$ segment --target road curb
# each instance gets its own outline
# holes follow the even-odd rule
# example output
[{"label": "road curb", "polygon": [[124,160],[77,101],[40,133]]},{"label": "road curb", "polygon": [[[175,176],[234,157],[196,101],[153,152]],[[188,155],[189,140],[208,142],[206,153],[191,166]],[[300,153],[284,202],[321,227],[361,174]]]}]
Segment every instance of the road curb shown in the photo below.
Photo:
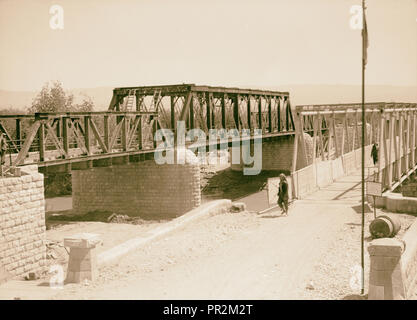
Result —
[{"label": "road curb", "polygon": [[211,216],[225,212],[230,208],[232,204],[231,200],[224,199],[220,200],[217,200],[206,203],[165,224],[150,231],[151,234],[145,237],[140,237],[134,238],[112,248],[98,255],[97,260],[98,267],[110,265],[117,261],[122,257],[142,246],[152,241],[160,238],[175,230],[177,230],[191,222],[207,216]]}]

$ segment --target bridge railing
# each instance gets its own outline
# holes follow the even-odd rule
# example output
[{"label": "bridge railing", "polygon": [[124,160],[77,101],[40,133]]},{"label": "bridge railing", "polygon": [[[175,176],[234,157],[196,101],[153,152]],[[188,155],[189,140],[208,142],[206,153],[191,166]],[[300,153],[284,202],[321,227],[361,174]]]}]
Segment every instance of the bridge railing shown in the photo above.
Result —
[{"label": "bridge railing", "polygon": [[261,129],[263,133],[294,132],[294,122],[288,92],[204,86],[199,86],[192,84],[184,84],[180,85],[117,88],[113,90],[113,96],[108,110],[124,111],[128,108],[134,108],[138,111],[147,111],[152,110],[158,112],[161,126],[175,131],[177,121],[185,121],[187,129],[199,128],[207,133],[211,129],[236,129],[240,131],[244,129]]},{"label": "bridge railing", "polygon": [[[362,104],[328,104],[326,105],[305,105],[296,107],[296,146],[294,152],[294,158],[301,152],[303,161],[293,161],[292,173],[320,161],[333,160],[341,156],[345,162],[346,156],[361,149],[362,121]],[[378,150],[378,161],[376,167],[378,181],[382,183],[384,189],[395,189],[397,185],[413,171],[416,170],[417,148],[417,103],[394,103],[376,102],[365,104],[365,146],[379,145]],[[311,137],[312,155],[308,155],[308,137],[304,136],[307,131]],[[367,153],[365,161],[369,161],[370,153]],[[323,120],[327,124],[327,128],[323,128]]]},{"label": "bridge railing", "polygon": [[202,86],[182,84],[184,85],[118,88],[114,89],[109,111],[103,112],[39,113],[32,115],[0,115],[0,130],[6,134],[12,165],[22,165],[28,157],[40,164],[59,159],[71,159],[100,154],[112,154],[120,152],[151,150],[155,147],[154,134],[158,128],[169,129],[176,133],[178,121],[184,121],[186,130],[198,128],[204,131],[208,140],[210,129],[234,129],[240,133],[244,130],[249,130],[253,136],[255,129],[260,129],[265,137],[269,136],[294,134],[295,125],[288,92]]},{"label": "bridge railing", "polygon": [[[23,164],[28,156],[33,162],[46,161],[50,158],[59,159],[66,159],[79,156],[87,156],[100,153],[110,153],[120,151],[154,149],[153,135],[157,128],[158,113],[154,112],[117,112],[108,111],[104,112],[80,112],[58,113],[37,113],[33,115],[0,115],[0,130],[6,134],[10,152],[14,154],[10,165],[17,166]],[[13,138],[6,123],[15,120],[15,140]],[[25,130],[21,129],[24,123]]]}]

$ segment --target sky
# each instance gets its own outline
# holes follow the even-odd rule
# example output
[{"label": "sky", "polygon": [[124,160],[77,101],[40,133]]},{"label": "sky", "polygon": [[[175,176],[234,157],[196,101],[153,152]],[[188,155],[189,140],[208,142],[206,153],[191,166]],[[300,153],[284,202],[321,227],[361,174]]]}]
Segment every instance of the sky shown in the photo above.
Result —
[{"label": "sky", "polygon": [[[90,88],[104,86],[115,87],[182,83],[242,87],[273,87],[285,84],[361,84],[361,32],[350,28],[351,6],[361,4],[360,0],[174,0],[9,0],[0,0],[0,90],[39,90],[46,81],[60,80],[66,88]],[[417,0],[367,0],[367,17],[369,38],[368,61],[366,72],[366,84],[382,85],[417,86]],[[64,9],[64,29],[51,29],[49,9],[55,3]]]}]

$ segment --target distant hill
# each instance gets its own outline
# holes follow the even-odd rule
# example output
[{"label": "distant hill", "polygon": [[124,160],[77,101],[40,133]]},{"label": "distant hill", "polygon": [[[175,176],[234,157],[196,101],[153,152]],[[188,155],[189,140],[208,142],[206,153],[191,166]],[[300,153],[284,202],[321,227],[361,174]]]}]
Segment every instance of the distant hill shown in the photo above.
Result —
[{"label": "distant hill", "polygon": [[108,109],[112,96],[114,87],[97,87],[99,88],[95,88],[75,89],[69,91],[74,94],[74,97],[78,98],[82,98],[82,96],[86,95],[90,97],[93,101],[94,102],[95,110],[99,111],[106,110]]},{"label": "distant hill", "polygon": [[0,110],[5,109],[9,109],[11,108],[21,110],[25,109],[27,107],[31,106],[32,100],[35,97],[36,93],[28,91],[10,91],[0,90]]},{"label": "distant hill", "polygon": [[[263,87],[263,89],[286,91],[290,92],[290,98],[292,106],[307,104],[322,104],[353,103],[361,103],[361,86],[357,85],[284,85],[277,87]],[[366,85],[365,98],[366,102],[404,102],[417,103],[417,86],[392,86]]]},{"label": "distant hill", "polygon": [[[274,87],[246,86],[244,88],[256,88],[270,90],[285,91],[289,91],[291,102],[293,106],[303,104],[348,103],[353,102],[357,103],[361,101],[361,86],[353,85],[285,85]],[[366,102],[410,102],[417,103],[417,86],[391,86],[369,85],[366,88]],[[0,109],[14,108],[22,111],[30,106],[37,92],[23,91],[10,91],[0,90]],[[83,94],[89,96],[93,101],[95,105],[95,110],[99,111],[107,109],[111,99],[113,87],[100,87],[96,88],[88,88],[72,89],[68,91],[74,94],[76,99],[82,99]]]}]

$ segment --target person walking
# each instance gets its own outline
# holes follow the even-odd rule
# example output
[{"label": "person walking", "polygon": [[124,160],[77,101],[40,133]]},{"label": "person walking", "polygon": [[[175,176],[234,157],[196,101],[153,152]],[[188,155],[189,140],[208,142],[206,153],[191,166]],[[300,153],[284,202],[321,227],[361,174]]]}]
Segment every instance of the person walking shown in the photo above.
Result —
[{"label": "person walking", "polygon": [[378,143],[374,143],[371,151],[371,158],[372,156],[374,167],[378,161]]},{"label": "person walking", "polygon": [[4,133],[1,133],[0,136],[0,165],[4,165],[5,163],[6,154],[7,148],[7,143],[6,138]]},{"label": "person walking", "polygon": [[281,214],[283,214],[288,217],[288,197],[289,199],[288,192],[288,183],[284,174],[279,174],[280,179],[278,195],[278,204],[282,211]]}]

